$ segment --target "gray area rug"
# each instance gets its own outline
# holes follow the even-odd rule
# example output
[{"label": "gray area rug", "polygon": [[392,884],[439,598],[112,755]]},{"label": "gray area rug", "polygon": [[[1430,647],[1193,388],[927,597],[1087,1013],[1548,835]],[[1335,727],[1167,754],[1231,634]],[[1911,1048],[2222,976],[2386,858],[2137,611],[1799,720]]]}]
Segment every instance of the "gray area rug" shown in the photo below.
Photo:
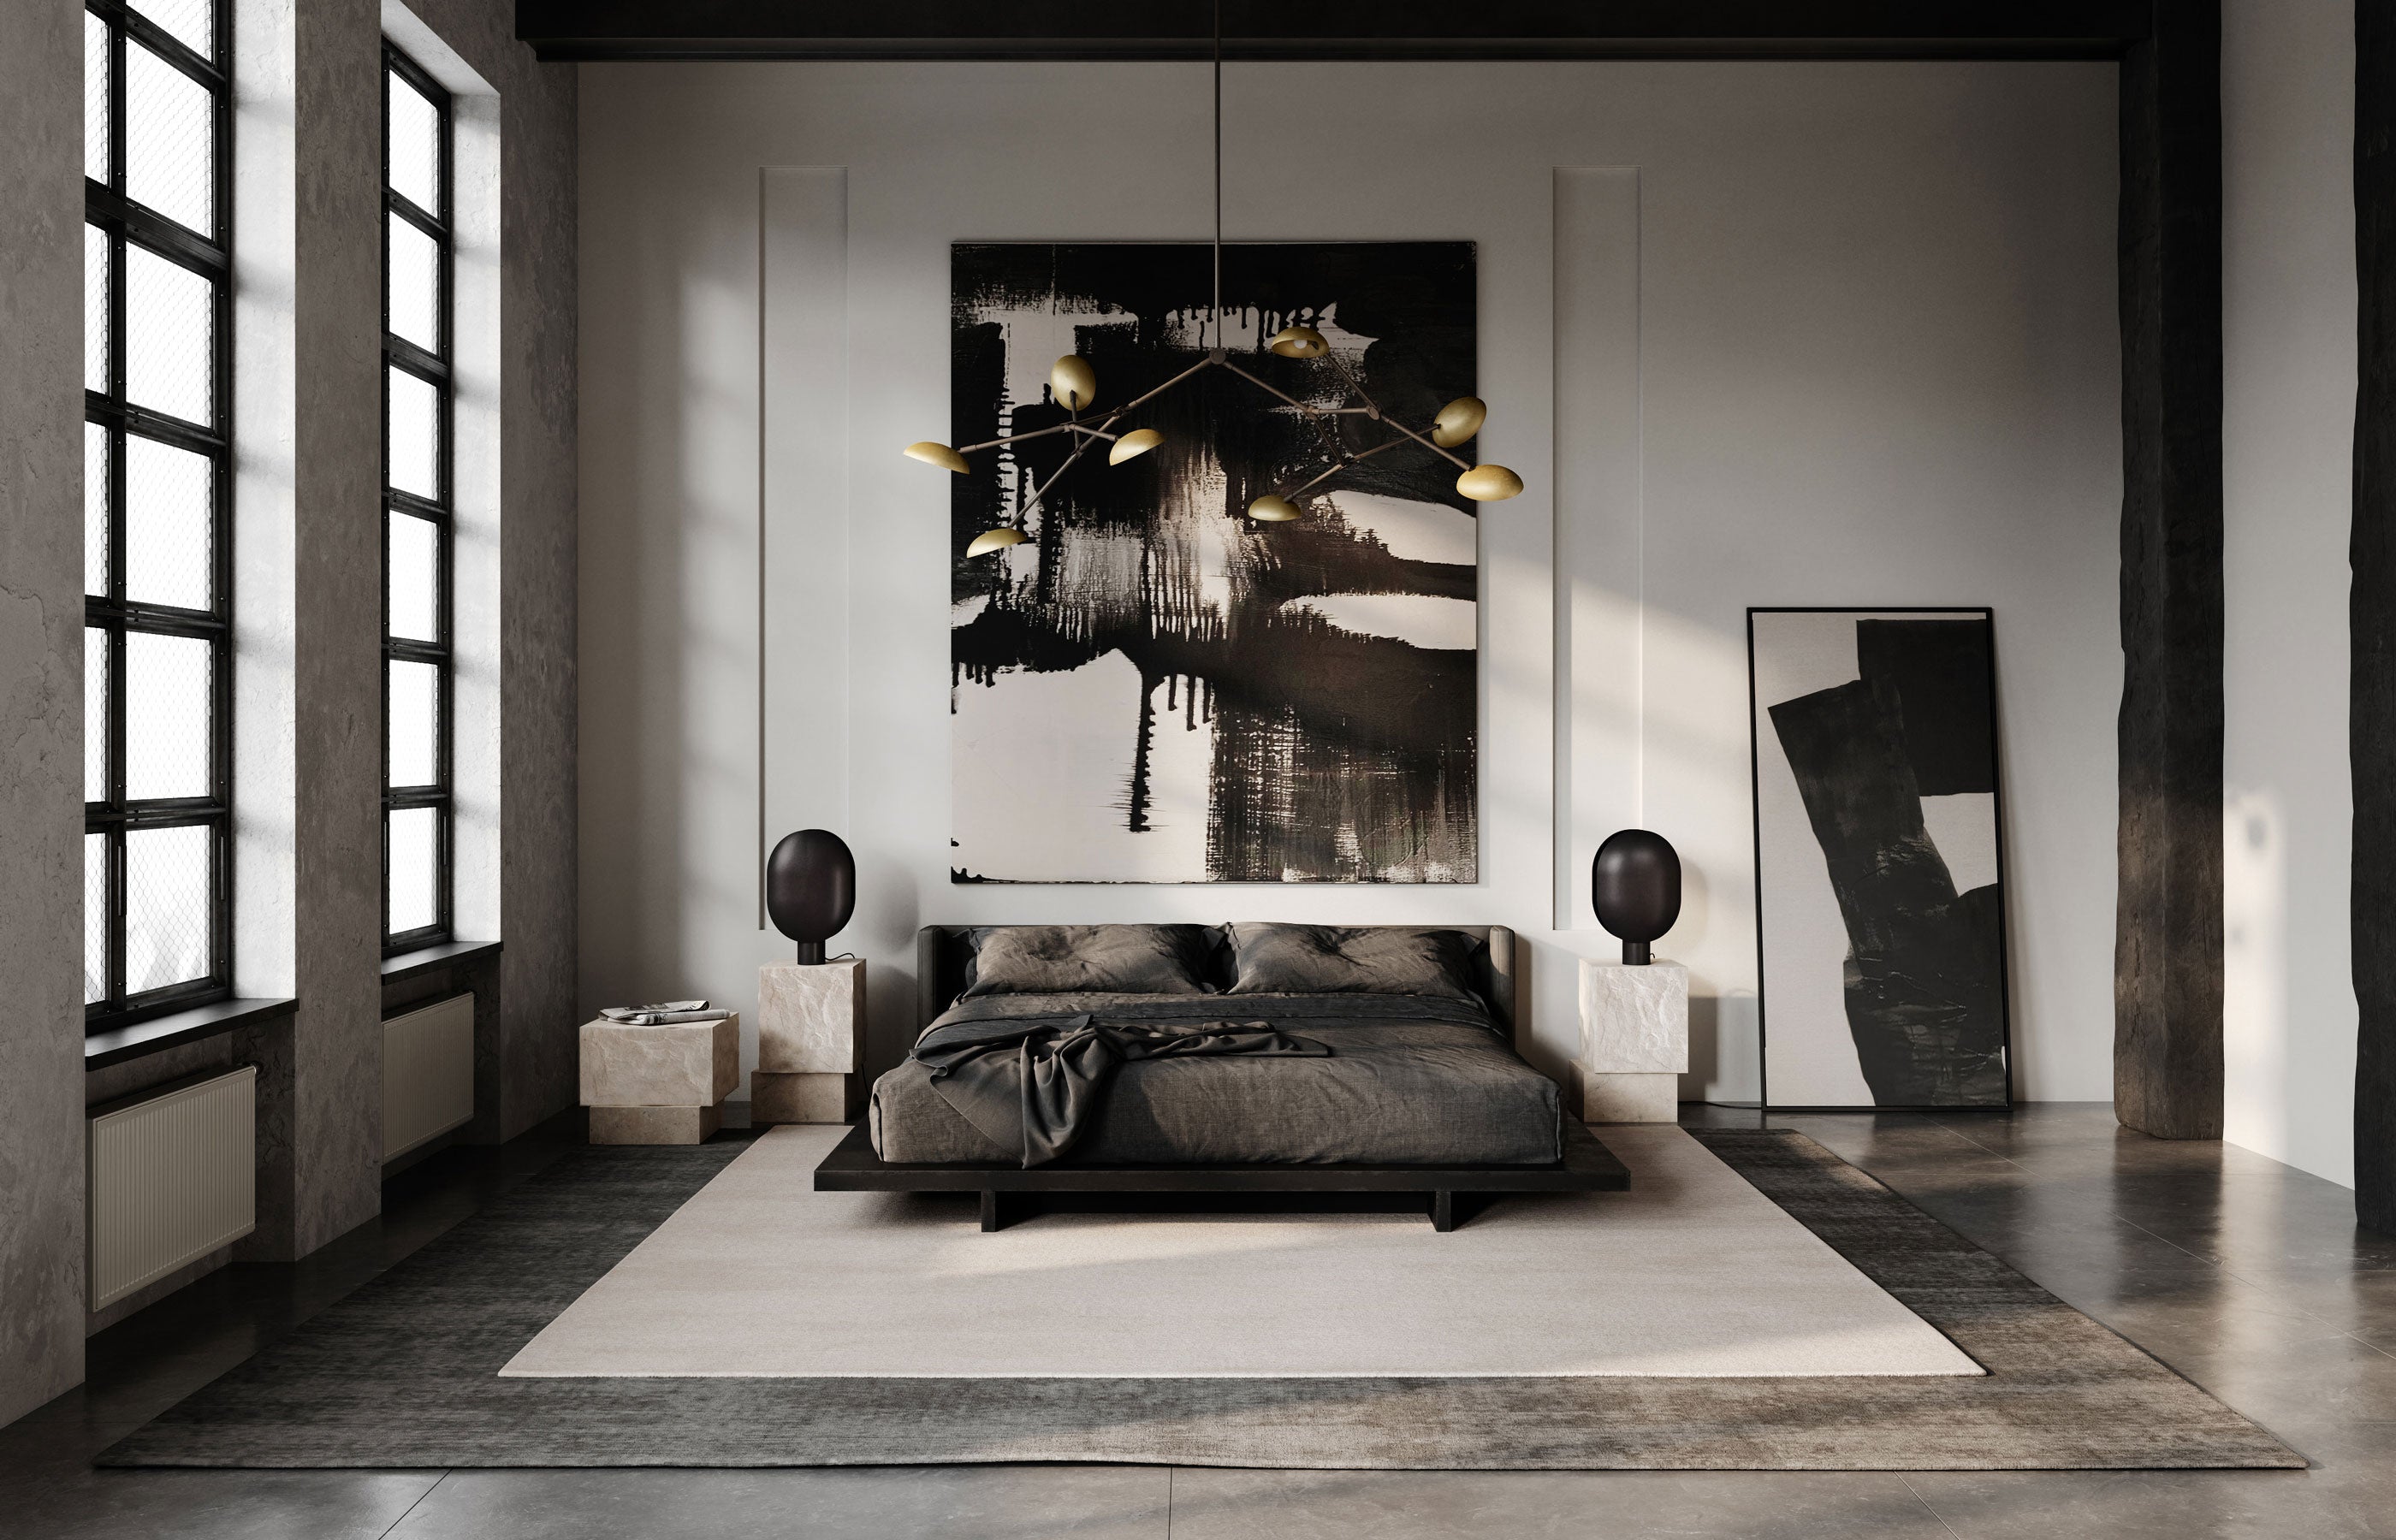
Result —
[{"label": "gray area rug", "polygon": [[1630,1377],[1048,1379],[966,1378],[499,1378],[499,1366],[746,1147],[737,1140],[685,1148],[594,1148],[562,1161],[104,1453],[100,1466],[249,1467],[734,1467],[1064,1461],[1311,1468],[1652,1469],[1981,1469],[2303,1467],[2301,1454],[1799,1134],[1708,1131],[1697,1135],[1712,1151],[1987,1368],[1985,1377],[1633,1378]]}]

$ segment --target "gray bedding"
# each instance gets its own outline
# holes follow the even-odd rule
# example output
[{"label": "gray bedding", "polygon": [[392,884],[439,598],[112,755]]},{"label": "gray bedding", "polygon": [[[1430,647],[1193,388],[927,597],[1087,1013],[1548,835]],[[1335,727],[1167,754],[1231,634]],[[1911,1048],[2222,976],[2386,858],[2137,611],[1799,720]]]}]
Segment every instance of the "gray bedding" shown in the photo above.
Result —
[{"label": "gray bedding", "polygon": [[[934,1047],[1003,1021],[1087,1013],[1099,1021],[1167,1026],[1237,1018],[1263,1023],[1330,1046],[1329,1056],[1221,1055],[1165,1056],[1124,1063],[1113,1072],[1101,1103],[1088,1115],[1070,1159],[1074,1164],[1235,1163],[1532,1164],[1561,1159],[1560,1096],[1554,1083],[1521,1059],[1480,1004],[1444,999],[1390,995],[1246,995],[1239,998],[1065,994],[983,996],[960,1001],[927,1028],[921,1042]],[[962,1116],[932,1082],[930,1067],[912,1057],[875,1082],[869,1117],[876,1153],[895,1162],[1019,1162],[1021,1151],[1004,1148]]]}]

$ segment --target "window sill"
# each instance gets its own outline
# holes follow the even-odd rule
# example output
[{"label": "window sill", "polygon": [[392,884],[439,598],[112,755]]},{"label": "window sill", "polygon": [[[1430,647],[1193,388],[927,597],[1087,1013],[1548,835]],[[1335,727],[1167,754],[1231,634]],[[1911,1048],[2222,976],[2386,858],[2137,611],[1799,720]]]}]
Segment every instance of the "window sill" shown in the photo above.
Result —
[{"label": "window sill", "polygon": [[381,963],[381,982],[388,984],[418,978],[438,971],[473,964],[500,954],[501,943],[498,941],[475,942],[453,941],[386,958]]},{"label": "window sill", "polygon": [[87,1035],[85,1059],[87,1071],[120,1064],[176,1046],[229,1033],[252,1025],[296,1014],[296,1001],[287,999],[232,999]]}]

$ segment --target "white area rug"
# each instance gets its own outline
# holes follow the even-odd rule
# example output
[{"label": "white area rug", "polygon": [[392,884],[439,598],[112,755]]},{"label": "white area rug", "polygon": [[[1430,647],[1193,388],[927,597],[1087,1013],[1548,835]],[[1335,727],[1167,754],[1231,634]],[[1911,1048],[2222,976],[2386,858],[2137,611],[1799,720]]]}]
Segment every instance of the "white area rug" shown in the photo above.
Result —
[{"label": "white area rug", "polygon": [[504,1376],[1192,1377],[1632,1375],[1654,1376],[1973,1375],[1972,1361],[1679,1129],[1664,1125],[1596,1130],[1633,1174],[1630,1192],[1515,1196],[1496,1201],[1451,1234],[1403,1215],[1040,1215],[985,1235],[968,1201],[810,1190],[810,1172],[845,1128],[781,1126],[767,1133],[557,1318],[500,1371]]}]

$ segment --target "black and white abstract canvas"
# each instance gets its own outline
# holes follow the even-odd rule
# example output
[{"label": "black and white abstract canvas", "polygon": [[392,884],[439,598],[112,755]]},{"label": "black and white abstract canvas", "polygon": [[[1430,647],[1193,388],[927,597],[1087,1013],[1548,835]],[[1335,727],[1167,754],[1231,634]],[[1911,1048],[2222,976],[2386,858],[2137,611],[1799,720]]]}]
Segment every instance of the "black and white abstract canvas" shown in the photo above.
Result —
[{"label": "black and white abstract canvas", "polygon": [[2008,1022],[1993,683],[1993,617],[1988,609],[1897,611],[1750,609],[1750,619],[1765,1101],[1779,1108],[1990,1107],[2008,1103]]},{"label": "black and white abstract canvas", "polygon": [[[1448,462],[1415,445],[1373,456],[1338,476],[1298,524],[1258,524],[1246,506],[1391,435],[1359,417],[1327,430],[1224,369],[1206,369],[1120,425],[1160,429],[1163,447],[1114,468],[1089,455],[1063,479],[1031,523],[1032,542],[970,560],[962,553],[974,536],[1013,517],[1067,454],[1066,434],[971,458],[971,472],[952,477],[952,881],[960,883],[1471,883],[1476,881],[1477,522]],[[1046,384],[1055,359],[1076,352],[1096,367],[1100,415],[1204,359],[1214,272],[1206,244],[956,245],[952,249],[952,443],[973,444],[1060,420]],[[1451,398],[1474,393],[1476,270],[1471,243],[1234,245],[1224,249],[1224,345],[1241,366],[1310,405],[1357,405],[1330,362],[1275,357],[1263,342],[1289,324],[1317,327],[1387,413],[1419,427]]]}]

